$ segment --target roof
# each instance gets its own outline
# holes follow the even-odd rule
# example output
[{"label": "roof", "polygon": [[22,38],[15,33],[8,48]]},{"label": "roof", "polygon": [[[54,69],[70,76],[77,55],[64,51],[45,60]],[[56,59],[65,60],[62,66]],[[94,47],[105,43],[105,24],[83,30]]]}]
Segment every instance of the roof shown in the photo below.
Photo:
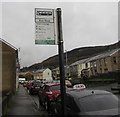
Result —
[{"label": "roof", "polygon": [[59,70],[59,67],[56,68],[52,70]]},{"label": "roof", "polygon": [[116,48],[118,49],[115,49],[111,51],[106,52],[93,57],[84,59],[77,61],[70,65],[70,66],[74,66],[82,63],[86,63],[92,61],[103,58],[110,56],[111,56],[120,50],[120,48]]},{"label": "roof", "polygon": [[6,41],[4,39],[0,38],[0,41],[4,43],[9,46],[15,50],[19,50],[18,49]]},{"label": "roof", "polygon": [[70,65],[71,66],[77,65],[82,63],[86,63],[84,62],[88,61],[89,58],[85,59],[84,59],[77,61]]},{"label": "roof", "polygon": [[120,48],[116,48],[118,49],[115,49],[111,51],[106,52],[102,54],[89,58],[88,62],[89,61],[91,61],[103,58],[111,56],[120,50]]},{"label": "roof", "polygon": [[100,94],[112,94],[110,92],[101,90],[92,90],[85,89],[81,90],[72,90],[65,92],[68,94],[72,96],[73,97],[77,98],[77,99],[88,96]]},{"label": "roof", "polygon": [[49,70],[51,69],[47,68],[45,69],[39,69],[36,71],[34,72],[42,72],[48,69]]},{"label": "roof", "polygon": [[42,72],[46,69],[39,69],[35,72]]}]

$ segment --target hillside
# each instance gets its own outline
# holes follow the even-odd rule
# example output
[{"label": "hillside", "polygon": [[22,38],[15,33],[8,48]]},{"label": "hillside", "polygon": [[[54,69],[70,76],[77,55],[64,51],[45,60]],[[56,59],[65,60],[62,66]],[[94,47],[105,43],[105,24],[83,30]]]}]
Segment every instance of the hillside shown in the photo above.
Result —
[{"label": "hillside", "polygon": [[[68,64],[69,65],[74,62],[78,60],[94,56],[107,51],[110,50],[117,49],[115,48],[120,48],[120,40],[119,42],[114,44],[103,46],[87,47],[77,48],[67,52],[67,56]],[[23,71],[33,71],[38,69],[47,68],[47,67],[51,69],[53,69],[59,66],[59,60],[58,55],[54,55],[56,56],[53,56],[47,59],[40,63],[34,64],[32,66],[26,67],[20,70]],[[67,58],[63,59],[65,60]],[[65,57],[65,53],[64,56]]]}]

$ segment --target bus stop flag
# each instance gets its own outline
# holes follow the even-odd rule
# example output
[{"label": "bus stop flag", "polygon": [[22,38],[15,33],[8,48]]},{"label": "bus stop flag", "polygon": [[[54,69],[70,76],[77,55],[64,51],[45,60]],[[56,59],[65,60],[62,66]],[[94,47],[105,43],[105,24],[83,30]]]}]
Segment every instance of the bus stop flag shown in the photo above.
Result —
[{"label": "bus stop flag", "polygon": [[58,44],[57,39],[57,25],[56,10],[54,9],[47,9],[39,8],[35,8],[35,44],[50,45],[56,45]]}]

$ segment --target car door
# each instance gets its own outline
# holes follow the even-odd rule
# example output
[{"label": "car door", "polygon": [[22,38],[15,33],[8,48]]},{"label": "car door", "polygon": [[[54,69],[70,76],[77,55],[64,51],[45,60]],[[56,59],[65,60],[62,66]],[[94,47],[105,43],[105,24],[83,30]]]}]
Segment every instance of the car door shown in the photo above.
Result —
[{"label": "car door", "polygon": [[45,85],[42,92],[42,100],[44,103],[47,96],[47,93],[45,93],[49,91],[49,86]]},{"label": "car door", "polygon": [[75,99],[74,101],[74,97],[70,96],[71,95],[66,94],[66,107],[67,115],[77,115],[80,111],[79,107],[77,105]]}]

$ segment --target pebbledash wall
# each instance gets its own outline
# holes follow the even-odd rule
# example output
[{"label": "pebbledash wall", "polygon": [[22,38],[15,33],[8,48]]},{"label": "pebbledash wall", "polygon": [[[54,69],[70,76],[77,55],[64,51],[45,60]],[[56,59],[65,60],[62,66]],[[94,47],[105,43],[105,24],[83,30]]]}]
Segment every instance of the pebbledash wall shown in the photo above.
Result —
[{"label": "pebbledash wall", "polygon": [[15,48],[11,45],[5,41],[4,40],[0,40],[0,74],[3,74],[1,75],[0,76],[0,92],[2,93],[1,98],[2,96],[2,104],[1,108],[2,106],[1,112],[2,110],[2,115],[6,115],[7,113],[7,111],[10,105],[10,102],[12,99],[13,94],[16,92],[16,59],[18,56],[17,49]]},{"label": "pebbledash wall", "polygon": [[8,92],[11,91],[11,93],[15,93],[16,87],[16,50],[7,45],[8,44],[2,43],[2,90],[3,94]]}]

